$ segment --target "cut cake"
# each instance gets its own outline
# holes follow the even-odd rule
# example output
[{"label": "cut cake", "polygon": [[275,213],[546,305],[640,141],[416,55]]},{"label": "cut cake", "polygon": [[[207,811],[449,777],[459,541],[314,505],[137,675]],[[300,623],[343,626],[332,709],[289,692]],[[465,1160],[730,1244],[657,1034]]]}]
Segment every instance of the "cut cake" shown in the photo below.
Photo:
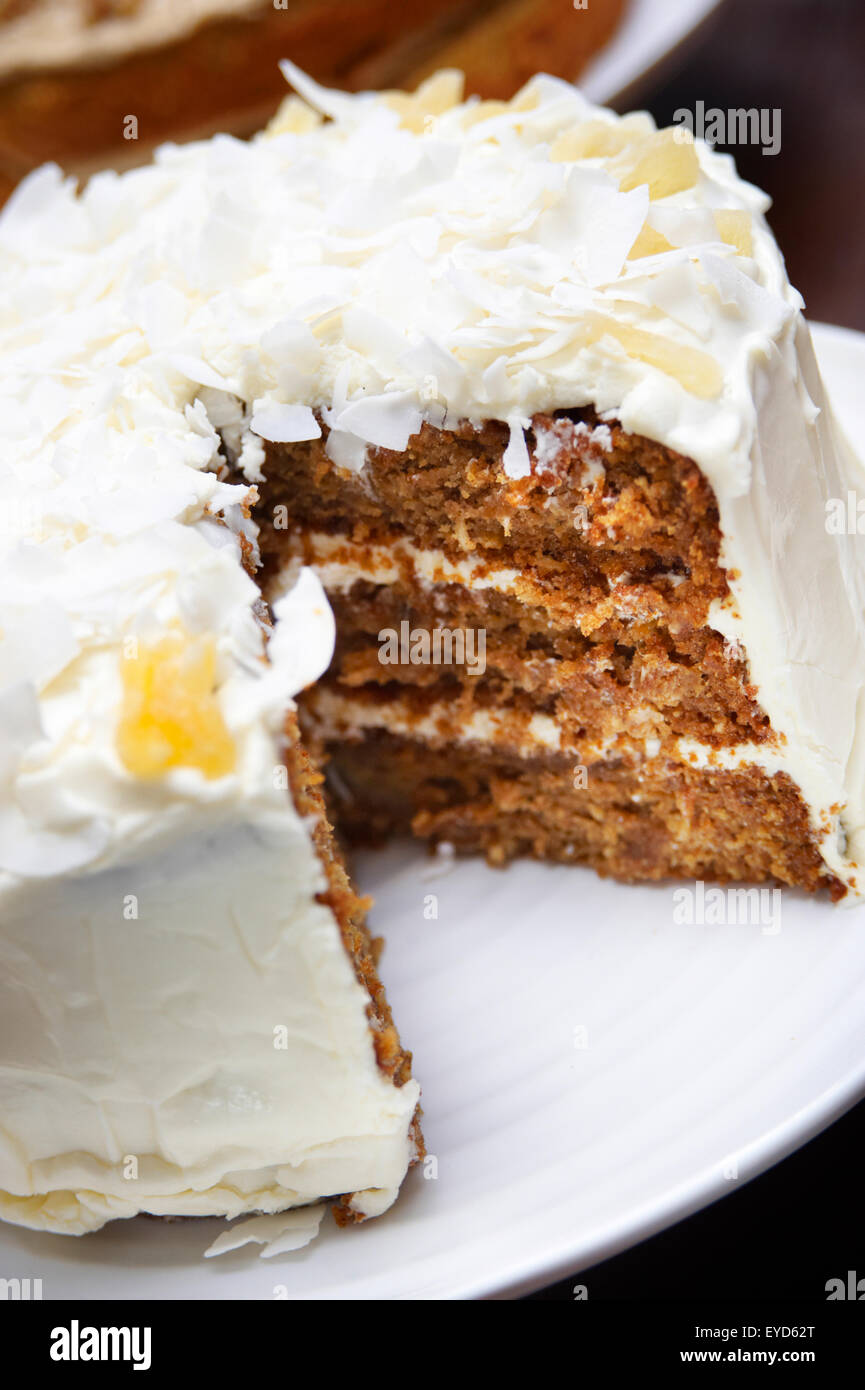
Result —
[{"label": "cut cake", "polygon": [[0,217],[0,404],[3,586],[0,651],[0,1215],[25,1225],[80,1234],[115,1216],[273,1213],[332,1197],[343,1220],[384,1211],[420,1148],[417,1089],[376,974],[373,949],[326,820],[318,768],[328,772],[330,804],[347,834],[403,830],[502,862],[519,853],[590,866],[621,878],[765,879],[855,902],[863,847],[861,696],[864,671],[860,539],[827,526],[827,503],[861,484],[860,468],[830,416],[801,309],[765,220],[766,198],[738,179],[731,160],[643,115],[616,118],[553,77],[534,78],[511,103],[461,101],[457,74],[443,72],[414,94],[349,95],[324,89],[287,64],[296,91],[261,137],[163,148],[149,168],[95,177],[81,194],[50,166],[28,178]]}]

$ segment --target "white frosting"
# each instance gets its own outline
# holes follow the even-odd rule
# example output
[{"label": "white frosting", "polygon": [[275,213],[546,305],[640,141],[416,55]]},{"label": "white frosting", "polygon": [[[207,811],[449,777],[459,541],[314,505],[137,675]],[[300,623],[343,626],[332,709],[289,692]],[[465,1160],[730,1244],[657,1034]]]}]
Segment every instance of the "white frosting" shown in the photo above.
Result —
[{"label": "white frosting", "polygon": [[[408,1130],[419,1096],[416,1082],[394,1087],[377,1065],[366,1015],[368,996],[356,979],[330,910],[314,900],[326,883],[301,819],[277,799],[242,826],[234,820],[103,871],[5,885],[0,941],[0,1215],[23,1225],[78,1234],[141,1211],[164,1215],[238,1215],[246,1211],[277,1212],[335,1193],[375,1190],[371,1201],[392,1202],[410,1160]],[[123,917],[134,900],[137,918]]]},{"label": "white frosting", "polygon": [[273,1215],[261,1215],[235,1224],[217,1238],[205,1252],[205,1258],[232,1252],[249,1243],[261,1244],[265,1247],[260,1253],[262,1258],[270,1258],[303,1248],[315,1238],[318,1233],[325,1208],[320,1204]]},{"label": "white frosting", "polygon": [[[272,1212],[338,1192],[374,1190],[370,1206],[392,1197],[406,1169],[416,1084],[395,1088],[377,1067],[364,990],[357,984],[333,915],[315,899],[325,884],[306,824],[297,818],[280,764],[283,722],[293,696],[327,667],[333,648],[333,619],[320,586],[309,571],[276,605],[267,661],[255,611],[259,589],[241,566],[241,536],[254,546],[256,532],[242,513],[250,489],[221,481],[220,442],[200,395],[229,437],[234,417],[218,365],[206,360],[186,320],[201,293],[171,270],[156,222],[148,260],[144,209],[111,179],[78,204],[53,172],[41,171],[22,188],[0,218],[0,572],[0,1113],[0,1211],[21,1223],[76,1233],[139,1210],[178,1214]],[[117,745],[125,658],[169,630],[207,641],[215,652],[215,704],[234,753],[232,770],[213,779],[186,765],[144,781],[130,771]],[[262,453],[241,411],[236,443],[251,472]],[[273,1049],[273,1028],[286,1025],[287,1048]],[[125,1176],[124,1158],[138,1162],[134,1181]],[[126,899],[139,915],[125,920]]]},{"label": "white frosting", "polygon": [[477,744],[506,748],[525,756],[542,751],[558,751],[562,745],[562,728],[555,718],[536,712],[521,720],[510,707],[477,708],[467,713],[452,700],[429,701],[421,715],[408,699],[395,695],[386,701],[370,700],[323,686],[312,692],[306,705],[306,714],[323,738],[348,739],[360,737],[365,731],[380,729],[437,744]]},{"label": "white frosting", "polygon": [[[304,536],[306,562],[328,593],[348,592],[359,581],[385,585],[396,583],[405,574],[414,582],[430,584],[457,584],[476,590],[491,588],[503,593],[518,593],[522,595],[540,593],[540,588],[524,578],[519,571],[505,566],[489,566],[480,558],[466,557],[456,561],[437,548],[420,548],[405,537],[396,537],[388,544],[365,543],[359,545],[343,534],[311,531]],[[294,583],[294,569],[290,565],[276,576],[270,597],[278,596]]]},{"label": "white frosting", "polygon": [[[45,314],[57,334],[56,357],[87,362],[111,325],[112,364],[135,362],[135,376],[172,393],[199,385],[224,390],[250,403],[265,435],[316,429],[302,407],[320,408],[339,443],[402,448],[421,421],[506,419],[515,436],[535,411],[589,403],[620,413],[627,428],[660,434],[700,461],[717,487],[740,491],[750,472],[751,362],[755,347],[794,322],[800,301],[787,290],[780,259],[761,214],[767,199],[735,177],[729,160],[700,145],[697,185],[651,205],[645,186],[619,193],[616,174],[599,159],[569,162],[550,157],[558,139],[589,121],[616,127],[617,118],[591,107],[572,86],[547,77],[534,80],[525,105],[479,121],[474,101],[440,114],[424,134],[408,130],[384,99],[323,91],[292,69],[293,81],[335,119],[300,132],[290,115],[250,143],[227,138],[160,149],[151,167],[93,178],[80,201],[49,167],[32,176],[12,199],[0,223],[3,251],[15,266],[19,301],[32,299],[33,282],[50,278],[59,297]],[[711,365],[718,395],[700,397],[599,330],[612,319]],[[689,214],[714,206],[752,216],[755,259],[742,257]],[[661,255],[626,262],[628,250],[648,218],[683,243]],[[651,133],[654,124],[647,116],[629,118],[633,139]],[[58,305],[91,310],[73,326]],[[56,389],[58,411],[69,387],[65,380]],[[599,328],[595,341],[586,342],[587,323]]]},{"label": "white frosting", "polygon": [[[847,882],[865,848],[865,740],[857,705],[865,681],[861,541],[828,536],[823,502],[863,483],[859,466],[834,434],[802,318],[763,215],[766,197],[737,178],[731,160],[697,144],[696,182],[652,201],[647,185],[622,191],[619,157],[573,158],[567,139],[589,125],[635,142],[651,134],[647,116],[623,120],[590,106],[568,85],[537,78],[509,109],[325,92],[288,65],[291,81],[330,119],[291,107],[250,144],[228,138],[160,150],[153,166],[94,178],[80,198],[55,168],[31,175],[0,215],[0,934],[5,979],[30,981],[19,993],[35,1017],[47,997],[64,1055],[46,1059],[55,1034],[33,1020],[12,1029],[11,1006],[0,1011],[0,1063],[26,1079],[15,1124],[0,1150],[0,1189],[13,1193],[16,1220],[49,1210],[41,1199],[49,1188],[79,1195],[45,1223],[74,1230],[149,1204],[150,1210],[272,1210],[321,1193],[322,1181],[390,1191],[403,1170],[413,1089],[396,1094],[375,1069],[362,994],[353,984],[333,920],[314,902],[313,851],[272,768],[286,702],[325,667],[332,647],[332,617],[309,577],[279,603],[268,666],[252,605],[257,596],[239,563],[240,537],[254,545],[254,528],[242,517],[247,488],[224,483],[220,435],[250,482],[260,481],[264,440],[316,438],[319,414],[329,427],[328,450],[341,467],[362,469],[370,445],[401,450],[424,419],[443,426],[495,417],[509,424],[508,474],[526,473],[525,431],[534,412],[587,404],[694,458],[716,490],[734,601],[712,616],[729,640],[745,651],[758,697],[777,732],[776,753],[804,793],[827,865]],[[115,1048],[119,1071],[108,1077],[94,1065],[112,1029],[141,1043],[128,935],[114,893],[137,886],[167,914],[161,934],[143,915],[136,932],[152,951],[142,960],[142,1001],[172,1017],[172,979],[189,982],[191,1013],[208,1008],[194,992],[199,969],[216,998],[241,967],[243,868],[226,852],[237,835],[269,848],[261,851],[260,921],[267,969],[255,968],[270,1017],[310,942],[328,938],[319,966],[333,985],[325,1010],[345,1048],[350,1085],[328,1092],[332,1056],[313,1043],[320,1086],[331,1096],[339,1135],[315,1109],[314,1134],[274,1060],[238,1050],[241,1092],[265,1096],[239,1137],[228,1103],[238,1023],[229,998],[209,1019],[204,1071],[177,1073],[176,1116],[161,1086],[168,1050]],[[178,767],[157,781],[141,781],[121,761],[116,742],[122,657],[129,641],[177,626],[216,645],[216,702],[235,751],[232,773],[213,780]],[[156,896],[167,863],[192,899],[208,907],[187,912]],[[713,211],[743,215],[753,254],[722,240]],[[132,1195],[116,1173],[117,1151],[140,1152],[145,1175]],[[297,1055],[308,1061],[317,1021],[298,1009]],[[637,235],[673,249],[628,261]],[[201,1130],[199,1086],[213,1084],[216,1106]],[[303,888],[289,923],[282,914],[291,873]]]},{"label": "white frosting", "polygon": [[628,732],[602,739],[586,735],[574,737],[557,718],[541,713],[521,714],[512,706],[486,706],[473,709],[468,715],[453,701],[443,699],[427,702],[421,716],[410,700],[396,694],[383,702],[321,686],[306,701],[306,717],[324,739],[356,740],[369,730],[382,730],[435,745],[474,744],[529,758],[547,753],[560,753],[578,763],[587,764],[631,755],[642,760],[683,763],[700,770],[731,771],[758,768],[770,777],[788,770],[784,748],[776,743],[745,742],[721,748],[684,736],[663,745],[657,737]]},{"label": "white frosting", "polygon": [[[7,538],[3,651],[32,622],[48,652],[17,639],[1,698],[5,790],[0,816],[0,1214],[22,1224],[75,1234],[138,1211],[184,1215],[276,1211],[339,1192],[374,1189],[376,1201],[392,1200],[409,1162],[408,1128],[419,1096],[416,1082],[395,1089],[378,1068],[367,1018],[368,996],[356,981],[332,912],[315,900],[326,883],[306,826],[293,807],[280,761],[279,734],[290,697],[325,669],[333,648],[333,620],[320,586],[309,570],[277,604],[267,665],[250,605],[258,592],[240,566],[235,539],[193,506],[196,487],[234,507],[233,492],[180,457],[169,470],[171,438],[154,433],[141,467],[106,430],[95,489],[72,498],[52,442],[17,457],[8,482],[40,468],[47,499],[40,541]],[[178,616],[218,638],[221,709],[237,750],[234,772],[211,782],[194,769],[175,769],[158,781],[137,781],[118,758],[116,736],[123,640]],[[166,506],[180,506],[179,517],[152,521],[142,501],[141,529],[117,539],[111,530],[110,483],[123,499],[123,468],[134,493],[157,457],[166,464]],[[75,515],[63,524],[63,498]]]},{"label": "white frosting", "polygon": [[779,737],[780,766],[796,781],[808,806],[825,863],[853,892],[844,900],[849,906],[861,898],[865,885],[860,866],[865,858],[865,705],[865,632],[863,628],[865,537],[829,535],[825,527],[827,499],[863,491],[865,472],[834,420],[824,394],[807,327],[800,317],[776,345],[753,345],[754,425],[748,483],[736,496],[720,496],[724,562],[732,569],[732,603],[714,606],[709,621],[746,654],[757,696]]},{"label": "white frosting", "polygon": [[[304,554],[309,568],[316,574],[328,594],[347,593],[359,581],[383,585],[395,584],[402,578],[421,585],[456,584],[473,591],[488,589],[517,598],[520,602],[544,609],[558,622],[569,623],[582,630],[595,631],[602,622],[614,617],[636,620],[651,620],[661,609],[655,587],[623,578],[611,584],[608,598],[576,598],[538,580],[528,569],[516,570],[509,566],[490,563],[477,553],[456,559],[437,548],[419,547],[403,536],[394,537],[388,544],[356,543],[343,534],[313,531],[304,533]],[[272,579],[268,597],[275,599],[295,583],[296,566],[290,563]],[[661,576],[673,587],[682,582],[682,575],[668,574]]]},{"label": "white frosting", "polygon": [[[378,1069],[366,1014],[368,997],[356,980],[331,911],[315,901],[326,882],[308,833],[284,786],[277,736],[290,695],[325,668],[332,650],[333,618],[311,571],[277,604],[270,666],[261,661],[261,637],[248,609],[256,589],[242,574],[233,541],[211,550],[204,522],[159,524],[117,548],[97,533],[59,535],[44,557],[49,574],[65,575],[69,641],[54,646],[70,659],[60,675],[33,673],[34,685],[10,684],[1,696],[7,782],[0,836],[5,868],[0,875],[0,1214],[21,1224],[77,1234],[134,1213],[235,1216],[245,1211],[274,1212],[330,1194],[374,1188],[376,1202],[392,1201],[409,1161],[408,1129],[419,1095],[415,1082],[396,1089]],[[158,782],[138,783],[122,766],[114,746],[118,694],[117,647],[123,631],[180,603],[219,626],[225,671],[219,697],[238,750],[237,771],[212,783],[193,770],[176,770]],[[11,579],[21,559],[37,574],[32,557],[18,548],[3,571]]]}]

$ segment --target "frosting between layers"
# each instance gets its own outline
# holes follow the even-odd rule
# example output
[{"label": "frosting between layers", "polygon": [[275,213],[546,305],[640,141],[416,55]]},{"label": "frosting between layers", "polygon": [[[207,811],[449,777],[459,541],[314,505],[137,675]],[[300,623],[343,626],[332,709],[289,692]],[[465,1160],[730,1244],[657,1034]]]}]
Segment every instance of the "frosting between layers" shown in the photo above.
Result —
[{"label": "frosting between layers", "polygon": [[421,716],[410,700],[395,695],[386,699],[366,699],[322,685],[306,700],[305,716],[324,739],[357,739],[368,731],[380,730],[436,744],[476,744],[514,753],[524,758],[555,752],[588,764],[629,753],[650,761],[671,759],[697,768],[724,771],[757,766],[769,776],[790,771],[783,747],[770,743],[747,743],[721,748],[686,737],[675,738],[663,747],[658,737],[627,734],[600,740],[590,737],[570,739],[559,720],[538,711],[529,715],[511,706],[485,706],[465,715],[457,701],[442,700],[428,701]]},{"label": "frosting between layers", "polygon": [[522,720],[506,707],[475,709],[467,716],[455,701],[430,701],[421,716],[410,702],[397,696],[384,700],[367,700],[339,692],[327,687],[318,687],[306,704],[306,717],[312,721],[317,732],[326,738],[358,737],[366,730],[384,729],[391,733],[438,743],[478,743],[507,748],[524,756],[540,751],[559,751],[562,740],[561,727],[553,717],[540,713],[534,713]]},{"label": "frosting between layers", "polygon": [[[490,564],[478,556],[453,559],[440,549],[419,547],[404,536],[396,536],[387,544],[354,542],[344,534],[312,531],[304,533],[304,556],[306,565],[315,573],[327,593],[348,593],[355,583],[362,581],[384,585],[396,583],[406,572],[412,580],[427,584],[458,584],[474,590],[489,588],[508,594],[533,588],[519,570],[507,566]],[[275,577],[268,597],[273,598],[290,589],[295,580],[295,569],[289,565]]]},{"label": "frosting between layers", "polygon": [[[481,551],[455,559],[438,548],[417,546],[404,536],[395,536],[387,543],[358,543],[341,533],[307,531],[303,539],[305,564],[313,571],[328,594],[348,593],[358,581],[378,585],[392,585],[404,578],[422,585],[458,585],[471,591],[492,590],[549,611],[559,622],[572,622],[576,628],[594,630],[609,617],[648,618],[657,615],[658,607],[653,586],[625,581],[611,584],[611,595],[600,603],[580,605],[571,595],[559,593],[549,586],[538,582],[530,572],[485,560]],[[290,562],[272,578],[267,595],[272,600],[290,589],[296,580],[297,567]],[[682,582],[681,576],[672,574],[657,576],[673,587]]]}]

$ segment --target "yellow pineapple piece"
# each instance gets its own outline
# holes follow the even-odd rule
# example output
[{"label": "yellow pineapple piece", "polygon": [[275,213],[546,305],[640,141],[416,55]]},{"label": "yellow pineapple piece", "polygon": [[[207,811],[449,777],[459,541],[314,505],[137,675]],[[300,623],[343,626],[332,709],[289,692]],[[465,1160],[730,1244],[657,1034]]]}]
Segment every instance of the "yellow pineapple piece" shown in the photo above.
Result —
[{"label": "yellow pineapple piece", "polygon": [[560,135],[551,146],[550,157],[553,162],[572,162],[583,159],[598,158],[608,158],[617,155],[634,143],[635,138],[634,131],[623,123],[611,124],[600,121],[590,121]]},{"label": "yellow pineapple piece", "polygon": [[223,719],[216,695],[216,652],[213,637],[191,637],[178,628],[152,644],[139,643],[138,654],[121,660],[123,696],[116,741],[119,756],[130,773],[144,780],[156,780],[175,767],[197,768],[210,780],[225,776],[235,768],[236,748]]},{"label": "yellow pineapple piece", "polygon": [[592,315],[587,343],[593,343],[606,334],[617,340],[629,356],[645,362],[678,380],[685,389],[702,399],[713,399],[720,393],[723,385],[723,375],[716,359],[701,350],[688,347],[658,334],[621,323],[605,315]]},{"label": "yellow pineapple piece", "polygon": [[574,162],[585,157],[585,142],[580,137],[581,131],[576,130],[563,133],[554,140],[550,148],[550,161],[565,163]]},{"label": "yellow pineapple piece", "polygon": [[382,93],[382,99],[385,105],[399,114],[401,127],[421,134],[425,128],[423,113],[415,106],[412,95],[397,91],[387,91]]},{"label": "yellow pineapple piece", "polygon": [[682,128],[662,130],[646,137],[633,151],[627,151],[621,165],[620,190],[626,192],[648,184],[650,199],[655,201],[691,187],[696,183],[699,172],[699,164],[693,140]]},{"label": "yellow pineapple piece", "polygon": [[421,83],[413,95],[396,90],[383,93],[383,99],[388,106],[399,114],[401,127],[419,134],[428,129],[431,121],[459,103],[463,97],[464,75],[457,69],[442,69]]},{"label": "yellow pineapple piece", "polygon": [[483,100],[468,108],[462,116],[462,125],[465,130],[494,117],[513,112],[529,112],[537,108],[539,99],[537,91],[532,89],[532,82],[520,89],[509,101],[494,99]]},{"label": "yellow pineapple piece", "polygon": [[534,79],[517,91],[510,101],[510,108],[515,111],[531,111],[537,109],[539,102],[539,96],[537,91],[534,87]]},{"label": "yellow pineapple piece", "polygon": [[715,210],[714,219],[720,236],[723,241],[735,248],[740,255],[750,257],[753,252],[753,244],[751,219],[748,213],[743,210]]},{"label": "yellow pineapple piece", "polygon": [[660,233],[646,222],[643,226],[628,254],[627,259],[634,260],[673,250],[672,244]]},{"label": "yellow pineapple piece", "polygon": [[414,94],[414,99],[426,113],[433,115],[442,114],[462,101],[464,88],[464,74],[458,69],[443,69],[433,74],[419,85]]},{"label": "yellow pineapple piece", "polygon": [[462,127],[467,130],[473,126],[492,118],[507,113],[510,109],[509,104],[503,101],[489,99],[481,101],[474,106],[469,106],[461,120]]},{"label": "yellow pineapple piece", "polygon": [[307,134],[321,124],[322,117],[297,96],[291,95],[285,98],[266,128],[268,134],[277,135],[285,133]]}]

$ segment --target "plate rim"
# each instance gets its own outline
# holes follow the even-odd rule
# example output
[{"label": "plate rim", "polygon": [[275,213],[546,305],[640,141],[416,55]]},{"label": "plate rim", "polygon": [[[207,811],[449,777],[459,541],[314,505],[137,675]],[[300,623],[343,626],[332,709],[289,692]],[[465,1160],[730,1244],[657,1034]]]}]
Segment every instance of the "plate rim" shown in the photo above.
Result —
[{"label": "plate rim", "polygon": [[[630,0],[618,26],[604,45],[590,60],[576,81],[589,99],[600,105],[626,104],[636,99],[646,86],[658,77],[684,46],[697,38],[704,25],[712,19],[724,4],[724,0],[674,0],[678,7],[671,18],[671,0]],[[667,31],[666,37],[651,36],[655,22],[663,17]]]},{"label": "plate rim", "polygon": [[[649,1239],[729,1195],[716,1168],[695,1178],[690,1186],[675,1188],[653,1214],[635,1224],[622,1222],[604,1239],[600,1239],[570,1258],[563,1252],[540,1268],[506,1276],[468,1294],[454,1297],[514,1299],[590,1268]],[[737,1191],[781,1162],[827,1129],[865,1097],[865,1057],[806,1106],[747,1146],[748,1172],[737,1184]],[[831,373],[821,359],[821,346],[831,342],[835,348],[848,346],[861,354],[865,366],[865,332],[839,325],[807,320],[830,400],[832,396]]]}]

